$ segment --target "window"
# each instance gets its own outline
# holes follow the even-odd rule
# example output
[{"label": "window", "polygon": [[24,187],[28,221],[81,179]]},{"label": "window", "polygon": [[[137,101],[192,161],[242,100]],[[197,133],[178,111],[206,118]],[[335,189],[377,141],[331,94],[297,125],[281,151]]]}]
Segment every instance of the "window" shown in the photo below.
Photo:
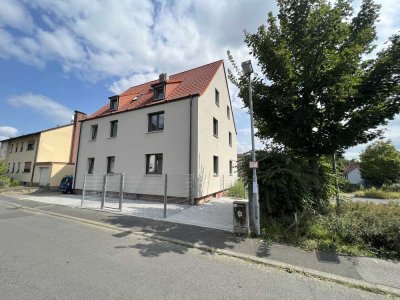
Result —
[{"label": "window", "polygon": [[10,163],[8,163],[7,168],[7,173],[10,173]]},{"label": "window", "polygon": [[213,119],[213,135],[216,137],[218,137],[218,120],[214,118]]},{"label": "window", "polygon": [[31,162],[25,162],[24,167],[24,168],[23,172],[25,173],[29,173],[31,170]]},{"label": "window", "polygon": [[227,107],[227,118],[230,119],[230,115],[231,115],[230,111],[230,107],[228,105]]},{"label": "window", "polygon": [[116,156],[111,156],[107,157],[107,173],[114,173],[115,157]]},{"label": "window", "polygon": [[233,162],[231,159],[229,162],[229,174],[232,175],[233,173]]},{"label": "window", "polygon": [[118,109],[119,96],[114,96],[109,98],[110,100],[110,110],[113,111]]},{"label": "window", "polygon": [[215,103],[218,107],[219,105],[219,92],[216,88],[215,90]]},{"label": "window", "polygon": [[232,134],[233,133],[229,132],[229,146],[232,146]]},{"label": "window", "polygon": [[165,85],[163,84],[164,85],[159,85],[154,87],[154,100],[160,100],[164,99],[165,95]]},{"label": "window", "polygon": [[20,162],[18,162],[17,167],[16,173],[19,173],[20,167]]},{"label": "window", "polygon": [[163,154],[147,154],[146,157],[146,174],[162,174],[162,168],[163,158]]},{"label": "window", "polygon": [[10,152],[11,154],[13,150],[13,146],[15,145],[11,144]]},{"label": "window", "polygon": [[93,174],[94,168],[94,166],[95,158],[88,158],[88,169],[87,173],[89,174]]},{"label": "window", "polygon": [[15,152],[18,152],[18,145],[20,144],[17,143],[15,148]]},{"label": "window", "polygon": [[218,163],[219,163],[218,160],[218,156],[213,156],[213,169],[214,175],[218,175],[219,168]]},{"label": "window", "polygon": [[91,140],[96,140],[97,136],[98,129],[98,125],[96,124],[97,125],[92,125],[91,128]]},{"label": "window", "polygon": [[115,120],[110,122],[110,137],[117,137],[118,125],[118,120]]},{"label": "window", "polygon": [[15,163],[13,163],[12,172],[10,173],[14,173],[15,169]]},{"label": "window", "polygon": [[154,131],[160,131],[164,129],[164,112],[156,112],[158,113],[153,113],[148,115],[148,130],[149,132]]},{"label": "window", "polygon": [[24,143],[22,141],[20,148],[20,152],[24,151],[23,150],[23,147]]},{"label": "window", "polygon": [[35,141],[33,140],[29,141],[28,140],[27,150],[29,151],[34,150]]}]

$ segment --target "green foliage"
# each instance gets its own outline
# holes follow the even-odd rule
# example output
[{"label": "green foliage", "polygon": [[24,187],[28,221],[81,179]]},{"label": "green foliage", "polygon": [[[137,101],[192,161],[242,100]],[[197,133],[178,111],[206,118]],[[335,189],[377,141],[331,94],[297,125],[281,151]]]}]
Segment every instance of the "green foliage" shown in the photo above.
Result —
[{"label": "green foliage", "polygon": [[10,178],[10,186],[20,186],[21,184],[19,181],[12,178]]},{"label": "green foliage", "polygon": [[[262,140],[271,139],[275,143],[282,145],[299,155],[316,159],[338,153],[349,147],[369,141],[381,135],[382,131],[378,126],[384,125],[400,111],[400,89],[399,85],[400,57],[400,35],[393,36],[385,49],[378,53],[375,59],[366,61],[362,59],[373,50],[376,37],[375,23],[378,17],[379,6],[371,0],[363,0],[360,11],[354,14],[350,0],[329,1],[325,0],[312,1],[278,0],[279,14],[275,16],[269,12],[267,25],[261,25],[256,33],[245,32],[245,41],[261,70],[261,74],[256,74],[252,80],[254,113],[258,135]],[[248,107],[248,79],[239,69],[228,52],[229,58],[236,70],[236,74],[229,70],[229,78],[239,89],[239,95]]]},{"label": "green foliage", "polygon": [[0,177],[5,175],[7,172],[8,168],[6,163],[4,162],[6,161],[0,160]]},{"label": "green foliage", "polygon": [[[295,212],[301,211],[309,207],[311,207],[320,211],[326,206],[334,191],[334,178],[328,163],[321,160],[320,166],[318,170],[318,179],[321,184],[321,198],[316,200],[312,191],[314,183],[313,178],[313,174],[310,168],[307,160],[296,156],[289,152],[275,147],[262,151],[257,151],[257,159],[259,163],[259,167],[257,171],[261,213],[266,216],[268,215],[277,216],[291,215]],[[252,172],[249,167],[250,155],[245,155],[243,159],[238,163],[238,169],[239,175],[245,183],[251,184],[252,180]]]},{"label": "green foliage", "polygon": [[393,183],[395,184],[387,185],[383,185],[382,188],[383,191],[394,192],[400,192],[400,183]]},{"label": "green foliage", "polygon": [[5,175],[7,171],[7,166],[5,162],[1,160],[0,161],[0,188],[4,188],[9,186],[10,184],[10,179],[6,176]]},{"label": "green foliage", "polygon": [[341,253],[355,255],[373,255],[384,258],[395,259],[400,259],[400,205],[381,205],[349,202],[342,205],[342,213],[338,216],[333,208],[326,215],[321,215],[313,214],[309,211],[305,211],[299,214],[297,227],[294,222],[294,218],[274,218],[270,217],[264,220],[263,224],[265,228],[263,231],[266,238],[276,241],[282,241],[296,244],[306,249],[332,250]]},{"label": "green foliage", "polygon": [[360,170],[362,178],[371,183],[372,185],[380,187],[384,184],[394,183],[400,179],[400,154],[390,140],[388,141],[378,141],[368,146],[360,155]]},{"label": "green foliage", "polygon": [[228,193],[226,194],[230,197],[233,197],[246,199],[246,188],[243,181],[242,180],[238,180],[233,186],[228,189]]},{"label": "green foliage", "polygon": [[355,195],[355,196],[360,197],[372,198],[385,199],[400,199],[400,192],[396,192],[390,191],[379,190],[375,188],[368,188],[370,189],[365,189],[361,191],[356,192]]}]

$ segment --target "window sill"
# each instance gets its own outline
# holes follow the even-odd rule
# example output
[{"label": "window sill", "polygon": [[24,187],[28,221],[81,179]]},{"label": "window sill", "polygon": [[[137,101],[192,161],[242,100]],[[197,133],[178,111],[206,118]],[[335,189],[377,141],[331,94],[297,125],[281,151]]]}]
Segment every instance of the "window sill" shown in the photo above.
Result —
[{"label": "window sill", "polygon": [[108,139],[116,139],[117,137],[118,136],[114,136],[112,137],[108,137]]},{"label": "window sill", "polygon": [[164,132],[164,130],[155,130],[153,131],[148,131],[147,134],[151,134],[156,133]]},{"label": "window sill", "polygon": [[219,175],[214,173],[213,176],[214,177],[219,177]]},{"label": "window sill", "polygon": [[218,138],[218,135],[213,134],[214,137],[217,138]]},{"label": "window sill", "polygon": [[148,177],[162,177],[163,174],[146,174],[143,176]]}]

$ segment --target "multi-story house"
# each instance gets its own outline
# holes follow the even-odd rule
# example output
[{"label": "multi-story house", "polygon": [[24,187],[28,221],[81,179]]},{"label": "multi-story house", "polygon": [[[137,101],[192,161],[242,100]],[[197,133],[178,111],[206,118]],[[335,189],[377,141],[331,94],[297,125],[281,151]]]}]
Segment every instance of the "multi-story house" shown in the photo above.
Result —
[{"label": "multi-story house", "polygon": [[25,185],[35,185],[46,186],[52,188],[57,188],[62,178],[66,175],[73,175],[74,173],[78,145],[80,126],[80,122],[86,115],[75,110],[74,118],[71,124],[57,127],[8,139],[1,142],[6,150],[4,159],[8,166],[8,176],[19,181]]},{"label": "multi-story house", "polygon": [[[198,201],[210,195],[218,195],[225,187],[221,180],[234,182],[237,177],[235,168],[237,156],[236,137],[236,130],[223,60],[205,65],[169,76],[164,73],[160,74],[159,79],[132,87],[121,94],[109,97],[109,102],[82,122],[74,187],[78,192],[83,189],[85,174],[125,173],[130,174],[143,174],[143,183],[152,178],[166,174],[193,174],[193,198]],[[178,186],[171,186],[169,190],[179,190]]]}]

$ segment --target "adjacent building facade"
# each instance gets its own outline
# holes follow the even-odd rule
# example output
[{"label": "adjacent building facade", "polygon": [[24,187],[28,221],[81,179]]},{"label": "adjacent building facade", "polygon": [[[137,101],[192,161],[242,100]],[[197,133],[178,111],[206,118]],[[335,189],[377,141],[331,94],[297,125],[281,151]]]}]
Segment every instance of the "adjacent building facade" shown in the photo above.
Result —
[{"label": "adjacent building facade", "polygon": [[[193,187],[192,191],[194,199],[199,200],[212,195],[216,195],[227,187],[224,182],[233,182],[237,179],[236,168],[237,151],[236,146],[236,131],[223,60],[173,75],[161,74],[158,80],[132,87],[120,95],[109,97],[110,101],[99,110],[82,121],[74,186],[79,192],[83,189],[85,174],[125,173],[144,177],[142,182],[149,182],[165,174],[193,174]],[[178,182],[169,186],[169,193],[180,190]]]},{"label": "adjacent building facade", "polygon": [[61,180],[65,176],[74,174],[77,151],[80,126],[80,122],[86,115],[76,110],[72,124],[61,126],[38,132],[12,138],[2,141],[2,148],[5,154],[4,159],[8,167],[8,176],[19,181],[25,185],[33,185],[46,186],[52,188],[57,188]]},{"label": "adjacent building facade", "polygon": [[361,176],[360,168],[358,164],[351,164],[345,169],[344,174],[345,179],[349,181],[352,184],[362,184],[363,180]]}]

